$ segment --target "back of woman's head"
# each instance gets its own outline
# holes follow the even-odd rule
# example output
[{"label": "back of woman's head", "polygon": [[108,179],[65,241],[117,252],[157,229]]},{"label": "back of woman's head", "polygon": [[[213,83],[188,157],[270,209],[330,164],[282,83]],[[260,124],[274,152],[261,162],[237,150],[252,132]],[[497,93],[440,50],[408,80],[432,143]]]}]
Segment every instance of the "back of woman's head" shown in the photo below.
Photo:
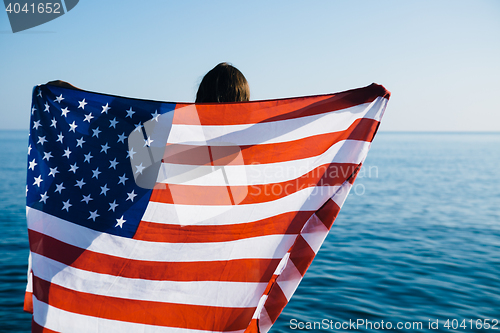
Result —
[{"label": "back of woman's head", "polygon": [[238,69],[227,63],[220,63],[206,74],[200,83],[196,97],[196,103],[216,103],[233,102],[248,101],[250,97],[250,92],[248,83],[245,77]]}]

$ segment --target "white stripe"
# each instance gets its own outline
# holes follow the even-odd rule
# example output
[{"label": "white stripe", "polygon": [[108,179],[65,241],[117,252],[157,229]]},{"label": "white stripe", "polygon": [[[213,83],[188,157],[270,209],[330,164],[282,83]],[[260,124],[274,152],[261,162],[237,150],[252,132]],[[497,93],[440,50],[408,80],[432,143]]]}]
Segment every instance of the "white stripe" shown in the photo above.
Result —
[{"label": "white stripe", "polygon": [[28,208],[27,216],[28,228],[59,240],[65,243],[87,250],[128,259],[164,262],[182,262],[228,260],[237,259],[269,259],[282,258],[296,239],[296,235],[270,235],[258,237],[225,242],[195,243],[166,243],[141,241],[113,235],[92,230],[50,215],[32,208]]},{"label": "white stripe", "polygon": [[170,281],[157,281],[129,278],[96,273],[71,267],[40,255],[33,253],[33,259],[36,269],[35,275],[44,280],[75,291],[99,295],[136,300],[208,306],[229,307],[256,307],[262,294],[267,286],[265,282],[257,283],[209,281],[184,282]]},{"label": "white stripe", "polygon": [[282,291],[286,297],[289,302],[296,289],[301,281],[302,276],[295,266],[291,260],[289,260],[284,270],[281,275],[277,278],[277,282]]},{"label": "white stripe", "polygon": [[254,313],[252,319],[257,319],[260,315],[261,312],[264,307],[266,301],[268,297],[268,295],[262,295],[259,300],[258,304]]},{"label": "white stripe", "polygon": [[[363,161],[370,147],[370,142],[354,140],[343,140],[333,145],[326,151],[320,155],[302,159],[277,163],[242,165],[228,165],[223,167],[227,175],[236,175],[230,178],[229,186],[239,186],[265,184],[277,183],[295,179],[322,165],[333,163],[351,163],[358,164]],[[159,170],[158,182],[162,183],[192,185],[207,186],[217,186],[226,185],[219,171],[215,173],[212,166],[199,166],[163,163]]]},{"label": "white stripe", "polygon": [[280,275],[283,271],[283,270],[286,266],[290,256],[290,252],[287,252],[283,258],[281,260],[279,264],[276,268],[274,273],[272,274],[275,275]]},{"label": "white stripe", "polygon": [[331,198],[338,206],[339,208],[343,208],[342,207],[352,187],[352,184],[348,182],[344,182],[336,192]]},{"label": "white stripe", "polygon": [[316,214],[313,214],[306,224],[301,232],[301,236],[303,237],[310,247],[316,254],[321,246],[329,231],[323,223],[317,216]]},{"label": "white stripe", "polygon": [[273,324],[269,316],[265,307],[262,309],[259,320],[259,327],[260,333],[266,333],[269,331]]},{"label": "white stripe", "polygon": [[32,280],[33,280],[32,272],[30,271],[28,274],[27,286],[26,287],[26,292],[28,292],[32,293],[33,291],[33,284]]},{"label": "white stripe", "polygon": [[30,250],[29,255],[28,262],[27,281],[26,292],[32,292],[33,290],[33,283],[32,278],[33,280],[32,273],[32,254]]},{"label": "white stripe", "polygon": [[337,191],[340,186],[318,186],[305,188],[289,195],[273,201],[243,205],[190,205],[150,202],[147,207],[142,220],[149,222],[179,225],[183,226],[195,224],[200,225],[225,225],[247,223],[257,221],[287,212],[304,211],[316,211]]},{"label": "white stripe", "polygon": [[[84,333],[100,333],[109,332],[134,333],[208,333],[213,331],[178,328],[174,327],[165,327],[143,324],[133,323],[94,317],[74,313],[62,310],[40,301],[33,297],[34,313],[33,319],[40,325],[52,330],[59,332]],[[225,332],[228,333],[243,333],[244,330]]]},{"label": "white stripe", "polygon": [[203,131],[200,131],[200,125],[195,125],[173,124],[168,140],[169,143],[200,145],[208,144],[214,146],[220,145],[224,146],[228,143],[241,146],[242,145],[267,144],[292,141],[312,136],[346,130],[355,120],[363,118],[372,119],[380,121],[383,110],[388,100],[382,97],[379,97],[372,102],[361,104],[353,107],[321,114],[285,120],[253,124],[235,125],[202,125]]}]

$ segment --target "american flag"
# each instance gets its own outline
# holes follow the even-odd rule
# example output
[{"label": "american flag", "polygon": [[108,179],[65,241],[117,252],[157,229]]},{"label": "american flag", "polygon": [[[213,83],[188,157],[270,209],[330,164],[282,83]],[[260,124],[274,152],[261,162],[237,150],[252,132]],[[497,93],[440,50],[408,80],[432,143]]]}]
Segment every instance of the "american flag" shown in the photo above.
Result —
[{"label": "american flag", "polygon": [[383,86],[373,85],[335,94],[263,101],[220,104],[178,104],[127,98],[48,85],[34,87],[31,114],[26,194],[30,257],[25,309],[33,313],[32,332],[267,332],[292,296],[332,225],[367,154],[390,96]]}]

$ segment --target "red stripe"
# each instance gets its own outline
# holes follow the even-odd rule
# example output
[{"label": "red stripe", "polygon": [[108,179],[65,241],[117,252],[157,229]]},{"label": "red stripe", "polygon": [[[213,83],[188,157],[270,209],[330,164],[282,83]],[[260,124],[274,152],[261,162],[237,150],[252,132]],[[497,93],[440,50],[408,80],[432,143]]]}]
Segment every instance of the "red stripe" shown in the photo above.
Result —
[{"label": "red stripe", "polygon": [[218,104],[198,104],[195,106],[183,104],[177,104],[173,121],[176,124],[205,125],[218,125],[251,124],[263,122],[269,122],[297,118],[339,110],[365,103],[371,102],[378,97],[382,97],[389,98],[390,94],[384,87],[380,85],[373,84],[369,86],[335,94],[266,101],[255,101],[251,102]]},{"label": "red stripe", "polygon": [[354,182],[362,166],[362,163],[360,163],[349,178],[348,180],[350,184],[354,184]]},{"label": "red stripe", "polygon": [[328,199],[322,207],[315,213],[320,220],[321,220],[329,231],[334,222],[340,210],[340,208],[332,199]]},{"label": "red stripe", "polygon": [[183,281],[219,281],[242,282],[267,282],[272,276],[281,259],[239,259],[224,261],[173,262],[167,262],[145,261],[129,259],[98,253],[67,244],[49,236],[32,230],[28,230],[31,251],[38,254],[72,267],[97,273],[130,278],[138,278],[150,280]]},{"label": "red stripe", "polygon": [[288,302],[287,298],[277,283],[275,283],[271,289],[265,304],[265,308],[270,318],[272,323],[274,323]]},{"label": "red stripe", "polygon": [[33,287],[34,293],[38,300],[62,310],[83,315],[128,322],[169,327],[175,327],[191,329],[222,331],[229,331],[245,329],[248,325],[256,307],[246,308],[220,307],[158,302],[152,301],[135,300],[78,292],[46,281],[34,276],[33,281]]},{"label": "red stripe", "polygon": [[259,324],[257,319],[252,319],[249,325],[244,332],[245,333],[260,333]]},{"label": "red stripe", "polygon": [[[191,165],[216,165],[220,166],[229,165],[249,165],[255,163],[261,164],[276,163],[307,158],[317,156],[323,153],[334,144],[343,140],[355,140],[371,142],[380,122],[372,119],[361,118],[353,122],[349,128],[343,131],[321,134],[292,141],[276,143],[238,146],[198,146],[178,144],[170,144],[166,146],[163,161],[164,163]],[[216,157],[211,161],[212,154]],[[241,157],[239,154],[241,149]]]},{"label": "red stripe", "polygon": [[59,333],[59,332],[48,329],[41,326],[32,319],[32,333]]},{"label": "red stripe", "polygon": [[225,242],[254,237],[281,234],[299,234],[304,224],[313,213],[312,211],[302,211],[298,212],[290,212],[281,214],[268,218],[253,222],[228,225],[191,225],[183,226],[177,225],[156,223],[141,221],[134,237],[134,239],[145,241],[175,243]]},{"label": "red stripe", "polygon": [[31,313],[33,313],[33,308],[32,293],[26,291],[25,294],[24,302],[23,311]]},{"label": "red stripe", "polygon": [[306,240],[300,235],[296,239],[294,244],[290,252],[290,259],[303,277],[315,256],[315,253],[310,247]]},{"label": "red stripe", "polygon": [[149,201],[172,204],[201,205],[233,205],[227,192],[230,192],[236,203],[239,205],[260,203],[273,201],[287,196],[296,192],[310,187],[321,186],[333,186],[340,185],[346,181],[355,171],[359,164],[343,163],[332,163],[319,166],[307,173],[295,179],[277,183],[263,184],[244,186],[212,186],[190,185],[166,184],[156,184]]},{"label": "red stripe", "polygon": [[270,280],[263,294],[264,295],[268,295],[274,285],[276,281],[279,276],[278,274],[274,274],[272,278]]}]

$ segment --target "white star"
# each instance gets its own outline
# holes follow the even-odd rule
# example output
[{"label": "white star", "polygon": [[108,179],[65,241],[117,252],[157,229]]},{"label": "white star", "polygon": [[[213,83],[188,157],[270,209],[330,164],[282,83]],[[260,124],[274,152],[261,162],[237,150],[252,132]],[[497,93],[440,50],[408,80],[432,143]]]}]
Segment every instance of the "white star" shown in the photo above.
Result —
[{"label": "white star", "polygon": [[79,126],[75,124],[75,122],[74,120],[72,124],[68,124],[70,127],[69,131],[71,131],[75,133],[76,133],[75,131],[76,127],[77,127]]},{"label": "white star", "polygon": [[127,180],[129,179],[125,176],[125,172],[124,175],[120,177],[119,175],[119,179],[120,179],[118,183],[118,184],[123,183],[124,186],[126,181]]},{"label": "white star", "polygon": [[144,140],[145,142],[144,146],[142,147],[150,147],[151,143],[155,141],[153,139],[152,141],[149,135],[147,139],[148,140]]},{"label": "white star", "polygon": [[75,161],[74,165],[71,165],[69,171],[68,169],[68,173],[70,171],[74,173],[75,174],[76,174],[76,170],[80,167],[78,167],[76,162]]},{"label": "white star", "polygon": [[133,151],[133,146],[131,149],[127,151],[127,155],[126,158],[131,157],[129,158],[133,159],[133,155],[137,153]]},{"label": "white star", "polygon": [[28,189],[28,185],[26,185],[26,195],[27,197]]},{"label": "white star", "polygon": [[127,221],[123,219],[123,214],[120,219],[116,219],[117,223],[115,226],[115,227],[120,226],[121,229],[123,225],[123,224]]},{"label": "white star", "polygon": [[60,142],[61,144],[63,143],[63,139],[64,137],[62,133],[62,131],[58,136],[58,140],[57,138],[56,142]]},{"label": "white star", "polygon": [[75,185],[76,186],[80,188],[81,190],[82,188],[86,183],[85,184],[83,177],[79,182],[78,179]]},{"label": "white star", "polygon": [[132,117],[135,112],[135,111],[132,110],[132,107],[130,107],[130,110],[126,110],[127,114],[126,118],[127,117],[133,118]]},{"label": "white star", "polygon": [[40,202],[44,201],[42,202],[45,204],[46,204],[46,200],[50,197],[47,194],[47,190],[44,194],[40,194],[41,198],[39,201]]},{"label": "white star", "polygon": [[56,102],[57,101],[59,103],[63,100],[65,99],[62,97],[62,93],[61,95],[57,97],[56,95],[56,100],[53,101]]},{"label": "white star", "polygon": [[47,142],[46,138],[45,140],[46,136],[41,137],[39,136],[38,135],[38,140],[37,145],[39,142],[42,146],[45,142]]},{"label": "white star", "polygon": [[34,170],[34,168],[37,164],[34,158],[30,163],[29,161],[29,166],[28,168],[32,170],[33,172]]},{"label": "white star", "polygon": [[116,170],[116,165],[120,163],[116,161],[116,157],[112,162],[110,159],[109,163],[110,161],[110,167],[108,168],[112,168]]},{"label": "white star", "polygon": [[118,139],[117,143],[120,142],[124,143],[125,138],[126,140],[126,135],[124,133],[124,131],[122,135],[118,135]]},{"label": "white star", "polygon": [[96,177],[94,178],[98,179],[99,174],[101,174],[101,171],[100,173],[99,168],[94,169],[96,170],[92,170],[93,175],[92,178]]},{"label": "white star", "polygon": [[101,189],[100,195],[104,194],[102,195],[106,196],[107,191],[111,190],[108,187],[107,189],[107,184],[103,185],[105,186],[100,187]]},{"label": "white star", "polygon": [[51,153],[52,152],[44,152],[44,155],[43,160],[47,159],[47,161],[49,161],[51,157],[52,158],[53,157]]},{"label": "white star", "polygon": [[87,114],[89,115],[85,115],[85,117],[84,121],[88,121],[90,124],[91,119],[95,117],[92,116],[92,113]]},{"label": "white star", "polygon": [[153,113],[151,114],[153,118],[151,119],[154,119],[157,123],[158,121],[158,119],[161,114],[158,114],[157,110],[156,109],[154,115]]},{"label": "white star", "polygon": [[78,108],[80,108],[84,109],[85,105],[89,103],[85,102],[85,97],[82,101],[78,101],[79,105]]},{"label": "white star", "polygon": [[48,168],[50,169],[50,173],[47,175],[52,176],[55,178],[55,175],[60,172],[57,169],[57,167],[53,168]]},{"label": "white star", "polygon": [[43,126],[40,124],[40,120],[38,120],[33,123],[33,128],[37,130],[39,129],[37,128]]},{"label": "white star", "polygon": [[92,219],[95,223],[95,219],[99,216],[101,215],[97,214],[97,210],[96,210],[93,212],[89,211],[90,215],[88,219]]},{"label": "white star", "polygon": [[63,208],[60,210],[64,210],[64,209],[68,212],[69,212],[69,208],[73,205],[69,203],[71,202],[70,201],[69,198],[66,202],[62,202],[63,204]]},{"label": "white star", "polygon": [[64,151],[63,157],[64,156],[66,156],[69,160],[69,154],[70,156],[71,152],[69,148],[69,147],[65,150]]},{"label": "white star", "polygon": [[55,116],[51,121],[52,123],[50,127],[52,127],[56,128],[56,126],[57,122]]},{"label": "white star", "polygon": [[108,102],[105,106],[102,106],[102,110],[103,109],[101,113],[106,113],[107,115],[108,110],[112,108],[108,106]]},{"label": "white star", "polygon": [[40,187],[40,185],[43,180],[41,177],[41,175],[38,177],[34,177],[34,181],[35,180],[33,184],[34,185],[38,185],[36,186]]},{"label": "white star", "polygon": [[108,143],[104,144],[106,145],[101,145],[101,149],[102,148],[100,152],[103,152],[104,150],[105,154],[107,154],[107,150],[111,147],[108,146]]},{"label": "white star", "polygon": [[83,148],[83,143],[87,142],[83,140],[83,136],[79,139],[77,139],[77,142],[76,147],[78,147],[78,146],[82,148]]},{"label": "white star", "polygon": [[50,112],[49,107],[50,107],[47,102],[43,105],[45,106],[44,112]]},{"label": "white star", "polygon": [[108,210],[108,211],[111,210],[114,212],[115,212],[115,208],[120,205],[118,204],[116,204],[116,200],[114,200],[113,203],[109,203],[110,207]]},{"label": "white star", "polygon": [[87,205],[89,201],[93,200],[90,195],[90,194],[87,196],[83,195],[83,199],[81,201],[82,203],[84,200]]},{"label": "white star", "polygon": [[84,154],[84,162],[86,162],[90,163],[90,159],[94,157],[91,155],[91,152],[87,153],[89,154]]},{"label": "white star", "polygon": [[99,133],[103,132],[99,130],[99,127],[95,128],[97,129],[92,129],[93,133],[92,137],[94,137],[94,136],[98,138]]},{"label": "white star", "polygon": [[41,90],[42,89],[38,90],[38,92],[37,96],[42,98],[42,91]]},{"label": "white star", "polygon": [[128,198],[127,197],[126,201],[131,200],[133,203],[134,198],[138,195],[134,193],[135,190],[131,191],[133,192],[128,193],[127,192]]},{"label": "white star", "polygon": [[64,109],[61,109],[62,113],[61,116],[67,117],[67,113],[68,113],[70,112],[66,106]]},{"label": "white star", "polygon": [[60,184],[56,184],[56,190],[53,192],[59,192],[60,195],[61,193],[61,191],[66,188],[63,185],[63,183]]},{"label": "white star", "polygon": [[33,115],[35,111],[36,111],[38,110],[34,107],[33,106],[31,111],[32,115]]},{"label": "white star", "polygon": [[135,171],[136,175],[138,173],[142,174],[142,172],[145,168],[145,166],[144,168],[142,164],[144,163],[139,164],[141,165],[135,166],[136,168],[136,173]]},{"label": "white star", "polygon": [[116,117],[112,120],[110,120],[110,126],[108,127],[112,127],[116,129],[116,124],[118,124],[118,121],[116,121]]},{"label": "white star", "polygon": [[134,131],[140,131],[140,130],[143,126],[141,122],[139,122],[139,123],[135,125],[135,127]]},{"label": "white star", "polygon": [[28,155],[30,155],[32,149],[31,144],[30,144],[28,148]]}]

